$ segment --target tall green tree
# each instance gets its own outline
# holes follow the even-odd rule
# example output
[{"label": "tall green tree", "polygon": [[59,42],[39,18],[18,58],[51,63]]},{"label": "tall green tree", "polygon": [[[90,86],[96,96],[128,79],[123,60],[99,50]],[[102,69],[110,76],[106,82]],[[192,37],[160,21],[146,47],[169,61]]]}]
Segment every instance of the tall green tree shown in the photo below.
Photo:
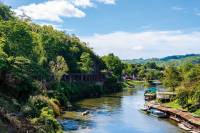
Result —
[{"label": "tall green tree", "polygon": [[120,77],[122,73],[124,65],[123,64],[119,58],[113,54],[108,54],[110,55],[104,56],[102,58],[103,62],[104,61],[109,72],[113,73],[114,75]]},{"label": "tall green tree", "polygon": [[13,17],[14,13],[11,9],[11,8],[5,5],[0,2],[0,19],[7,21],[7,20],[11,19],[15,18]]},{"label": "tall green tree", "polygon": [[90,73],[94,71],[94,67],[93,69],[94,65],[94,63],[89,53],[83,52],[80,57],[80,62],[78,62],[78,63],[80,67],[81,72],[88,73]]},{"label": "tall green tree", "polygon": [[175,67],[171,66],[170,66],[166,68],[164,72],[163,84],[167,87],[169,87],[173,92],[177,86],[180,85],[180,84],[182,80],[179,70]]},{"label": "tall green tree", "polygon": [[55,61],[51,61],[49,65],[50,65],[51,72],[53,73],[54,77],[57,82],[60,82],[61,79],[64,74],[68,72],[68,70],[69,70],[64,58],[61,56],[57,56]]},{"label": "tall green tree", "polygon": [[123,73],[131,76],[132,74],[133,76],[133,72],[134,70],[132,64],[124,64],[124,66]]}]

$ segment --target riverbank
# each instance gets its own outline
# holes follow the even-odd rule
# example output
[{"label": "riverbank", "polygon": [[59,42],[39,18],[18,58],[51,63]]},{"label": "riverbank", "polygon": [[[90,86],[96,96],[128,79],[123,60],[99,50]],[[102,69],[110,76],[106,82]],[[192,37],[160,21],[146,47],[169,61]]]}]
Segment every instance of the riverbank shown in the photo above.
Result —
[{"label": "riverbank", "polygon": [[146,105],[150,108],[152,108],[157,109],[166,113],[170,116],[168,117],[182,124],[186,127],[192,131],[196,132],[200,132],[200,117],[195,117],[190,113],[184,110],[177,109],[171,108],[163,104],[161,104],[154,102],[148,102]]}]

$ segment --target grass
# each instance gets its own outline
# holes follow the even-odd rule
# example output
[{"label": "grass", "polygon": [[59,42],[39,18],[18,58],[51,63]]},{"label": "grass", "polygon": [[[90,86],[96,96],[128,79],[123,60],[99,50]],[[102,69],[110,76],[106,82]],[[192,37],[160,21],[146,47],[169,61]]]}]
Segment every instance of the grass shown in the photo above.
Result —
[{"label": "grass", "polygon": [[135,80],[125,80],[123,83],[124,90],[125,89],[132,89],[136,87],[137,86],[149,87],[149,83],[145,81]]},{"label": "grass", "polygon": [[123,82],[124,86],[130,88],[128,87],[133,87],[139,85],[144,85],[145,83],[145,81],[133,80],[126,80]]},{"label": "grass", "polygon": [[133,85],[141,85],[145,84],[145,81],[133,80],[127,80],[127,83]]},{"label": "grass", "polygon": [[170,107],[175,109],[184,110],[186,109],[184,109],[178,104],[176,100],[168,103],[164,103],[165,106]]},{"label": "grass", "polygon": [[199,109],[193,113],[193,116],[198,117],[200,117],[200,109]]},{"label": "grass", "polygon": [[[164,103],[164,105],[171,108],[176,109],[187,111],[189,110],[184,109],[178,104],[176,100],[168,103]],[[200,109],[199,109],[191,114],[194,116],[195,117],[200,117]],[[200,124],[200,123],[199,122],[199,124]]]}]

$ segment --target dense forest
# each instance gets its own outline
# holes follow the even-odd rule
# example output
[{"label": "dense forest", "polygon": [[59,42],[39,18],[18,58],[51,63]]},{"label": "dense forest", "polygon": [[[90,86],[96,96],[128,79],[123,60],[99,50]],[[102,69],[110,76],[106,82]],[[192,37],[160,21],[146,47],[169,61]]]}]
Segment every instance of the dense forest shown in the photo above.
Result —
[{"label": "dense forest", "polygon": [[[17,17],[11,9],[7,5],[0,4],[0,114],[1,122],[5,123],[15,131],[15,130],[21,133],[29,131],[30,132],[58,132],[62,132],[62,129],[55,116],[60,116],[61,108],[66,108],[71,105],[74,101],[84,98],[91,97],[96,97],[106,93],[109,93],[121,90],[121,75],[124,66],[120,59],[112,54],[102,57],[97,56],[87,44],[74,35],[69,35],[61,31],[56,30],[51,26],[42,26],[32,23],[28,16],[24,16]],[[104,74],[105,78],[104,85],[100,85],[93,82],[67,82],[62,80],[64,74],[74,74],[72,73],[87,74]]]},{"label": "dense forest", "polygon": [[163,77],[162,79],[163,85],[169,89],[170,91],[174,91],[177,92],[177,96],[173,99],[171,101],[169,104],[170,105],[173,107],[178,108],[182,108],[189,111],[190,112],[194,113],[194,115],[200,116],[200,66],[199,64],[185,63],[178,67],[170,66],[166,67],[163,73]]}]

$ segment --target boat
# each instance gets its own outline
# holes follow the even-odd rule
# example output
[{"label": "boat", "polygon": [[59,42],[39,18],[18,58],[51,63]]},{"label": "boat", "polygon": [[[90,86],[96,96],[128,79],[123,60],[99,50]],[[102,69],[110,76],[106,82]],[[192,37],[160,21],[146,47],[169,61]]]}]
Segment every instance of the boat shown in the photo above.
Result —
[{"label": "boat", "polygon": [[182,129],[186,131],[191,131],[191,129],[187,127],[182,123],[179,123],[178,126]]},{"label": "boat", "polygon": [[144,105],[143,107],[140,107],[140,111],[145,113],[149,113],[148,109],[149,111],[149,107]]},{"label": "boat", "polygon": [[153,116],[160,118],[164,118],[168,117],[167,113],[161,111],[156,109],[151,109],[147,111]]},{"label": "boat", "polygon": [[175,116],[171,115],[170,114],[170,119],[171,119],[177,122],[180,122],[180,119]]},{"label": "boat", "polygon": [[145,102],[146,101],[150,101],[156,99],[156,94],[157,88],[148,88],[144,93]]}]

